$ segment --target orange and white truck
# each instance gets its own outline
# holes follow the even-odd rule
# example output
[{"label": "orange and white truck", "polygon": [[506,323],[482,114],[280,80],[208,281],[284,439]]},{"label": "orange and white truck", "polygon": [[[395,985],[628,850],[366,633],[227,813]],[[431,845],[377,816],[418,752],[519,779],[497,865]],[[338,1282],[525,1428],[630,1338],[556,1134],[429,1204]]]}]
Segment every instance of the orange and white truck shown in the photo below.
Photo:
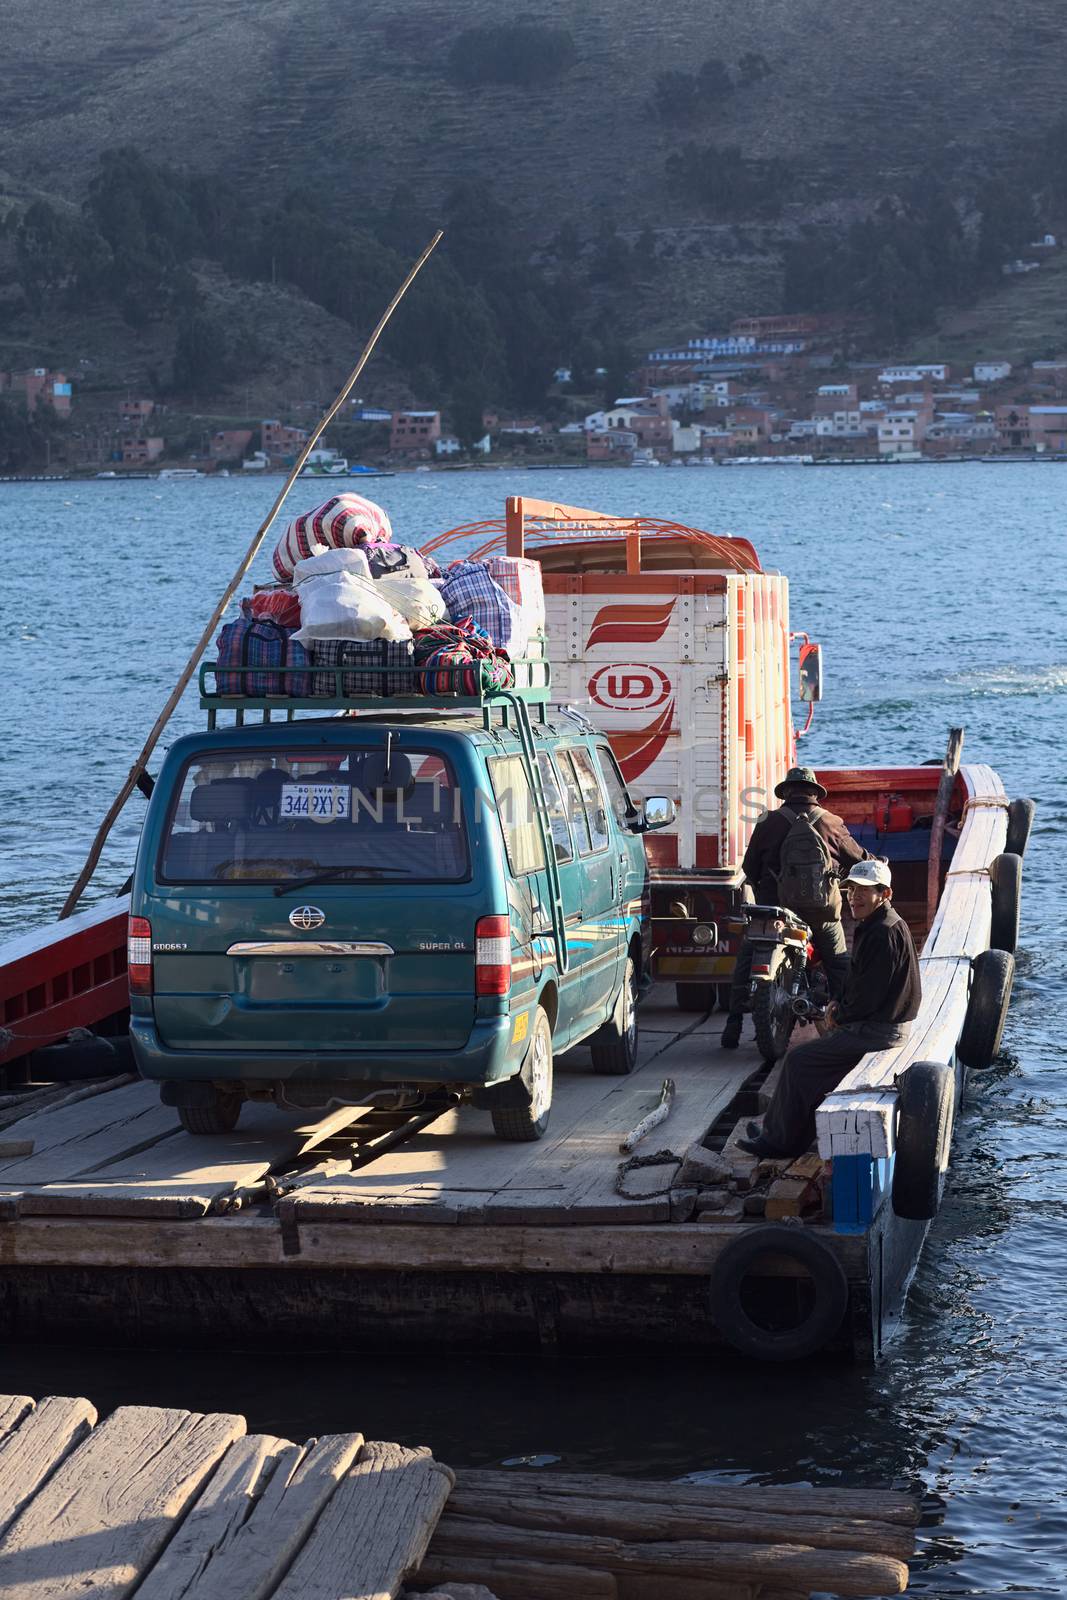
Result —
[{"label": "orange and white truck", "polygon": [[[618,516],[516,496],[506,501],[505,518],[458,528],[426,547],[431,552],[474,542],[474,559],[501,551],[539,561],[545,594],[547,651],[552,666],[554,698],[586,713],[607,732],[633,795],[669,795],[677,806],[677,823],[646,841],[651,880],[655,978],[675,982],[680,1007],[704,1011],[726,996],[738,939],[726,929],[742,897],[741,859],[755,822],[773,796],[773,787],[795,761],[788,580],[763,568],[752,544],[658,519]],[[803,636],[800,695],[810,701],[819,697],[819,649]]]}]

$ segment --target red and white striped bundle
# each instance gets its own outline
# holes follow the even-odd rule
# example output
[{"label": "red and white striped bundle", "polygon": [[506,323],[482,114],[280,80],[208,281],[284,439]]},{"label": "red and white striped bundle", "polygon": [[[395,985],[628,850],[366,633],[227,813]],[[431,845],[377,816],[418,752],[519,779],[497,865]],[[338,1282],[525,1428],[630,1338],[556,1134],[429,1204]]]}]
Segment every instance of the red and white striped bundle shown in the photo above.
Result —
[{"label": "red and white striped bundle", "polygon": [[354,548],[366,543],[392,543],[392,527],[387,513],[376,504],[354,493],[345,493],[333,497],[318,508],[293,520],[279,541],[273,556],[274,569],[283,583],[291,585],[295,563],[329,549]]}]

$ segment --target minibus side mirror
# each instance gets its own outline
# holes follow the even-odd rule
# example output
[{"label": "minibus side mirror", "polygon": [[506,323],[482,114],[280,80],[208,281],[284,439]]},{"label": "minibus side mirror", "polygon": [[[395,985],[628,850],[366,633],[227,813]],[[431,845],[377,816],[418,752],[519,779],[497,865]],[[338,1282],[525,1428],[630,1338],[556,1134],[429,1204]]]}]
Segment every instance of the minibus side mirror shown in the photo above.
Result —
[{"label": "minibus side mirror", "polygon": [[644,799],[640,817],[635,826],[635,831],[651,831],[671,825],[676,820],[676,810],[674,801],[668,797],[655,796]]},{"label": "minibus side mirror", "polygon": [[799,654],[799,698],[801,702],[810,703],[819,702],[822,697],[822,667],[821,646],[815,642],[801,643]]}]

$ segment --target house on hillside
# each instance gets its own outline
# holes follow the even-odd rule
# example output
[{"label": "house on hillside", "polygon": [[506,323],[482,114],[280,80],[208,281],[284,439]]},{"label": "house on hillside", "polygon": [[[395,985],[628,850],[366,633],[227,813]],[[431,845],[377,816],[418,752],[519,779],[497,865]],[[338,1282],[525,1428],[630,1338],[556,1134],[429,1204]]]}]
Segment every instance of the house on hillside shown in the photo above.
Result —
[{"label": "house on hillside", "polygon": [[72,399],[72,386],[65,374],[40,367],[16,373],[0,373],[0,392],[6,391],[23,396],[27,412],[31,415],[36,411],[38,405],[50,405],[57,416],[65,418],[70,414]]},{"label": "house on hillside", "polygon": [[250,446],[253,435],[252,428],[217,430],[211,437],[209,444],[209,455],[212,460],[222,463],[235,462],[241,460]]},{"label": "house on hillside", "polygon": [[123,466],[142,466],[150,464],[160,459],[164,452],[164,438],[156,436],[146,437],[142,436],[126,440],[122,445],[121,458]]},{"label": "house on hillside", "polygon": [[141,431],[155,410],[155,402],[149,398],[128,398],[117,403],[120,425],[125,428],[136,428]]},{"label": "house on hillside", "polygon": [[991,385],[1005,380],[1010,376],[1012,369],[1012,363],[1005,361],[987,361],[985,362],[976,362],[973,368],[973,381],[981,385]]},{"label": "house on hillside", "polygon": [[441,420],[439,410],[398,411],[393,415],[390,436],[390,451],[401,454],[429,456],[435,449],[437,440],[441,437]]},{"label": "house on hillside", "polygon": [[307,441],[308,435],[305,430],[286,425],[275,419],[261,421],[260,428],[263,451],[273,464],[292,460],[299,452]]}]

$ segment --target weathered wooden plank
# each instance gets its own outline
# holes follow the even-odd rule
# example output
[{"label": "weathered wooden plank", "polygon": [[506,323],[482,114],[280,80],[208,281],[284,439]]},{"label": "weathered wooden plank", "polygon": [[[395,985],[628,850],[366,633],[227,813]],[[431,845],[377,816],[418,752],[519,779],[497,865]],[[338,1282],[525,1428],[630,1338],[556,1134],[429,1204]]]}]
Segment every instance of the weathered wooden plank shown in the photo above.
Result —
[{"label": "weathered wooden plank", "polygon": [[[565,1228],[487,1227],[419,1229],[396,1223],[372,1228],[346,1222],[300,1226],[298,1251],[287,1252],[276,1220],[254,1215],[206,1219],[195,1225],[171,1221],[50,1217],[27,1217],[14,1224],[0,1224],[0,1266],[167,1267],[237,1271],[263,1266],[299,1272],[308,1269],[527,1273],[584,1272],[646,1275],[705,1274],[737,1231],[728,1225],[705,1224],[698,1228],[633,1225],[629,1227],[579,1226]],[[829,1235],[827,1242],[846,1266],[865,1271],[864,1242]]]},{"label": "weathered wooden plank", "polygon": [[356,1458],[363,1442],[360,1433],[326,1437],[302,1447],[270,1436],[248,1436],[232,1443],[201,1495],[137,1591],[138,1600],[267,1600],[307,1537],[327,1501]]},{"label": "weathered wooden plank", "polygon": [[10,1431],[17,1427],[24,1417],[33,1410],[35,1402],[30,1396],[0,1395],[0,1444]]},{"label": "weathered wooden plank", "polygon": [[243,1418],[225,1415],[203,1416],[182,1411],[130,1406],[119,1408],[64,1461],[0,1539],[0,1600],[72,1600],[92,1590],[93,1600],[123,1600],[169,1538],[175,1522],[228,1446],[246,1430]]},{"label": "weathered wooden plank", "polygon": [[17,1428],[0,1438],[0,1536],[8,1529],[50,1474],[88,1434],[97,1420],[96,1409],[85,1399],[48,1396],[26,1415]]},{"label": "weathered wooden plank", "polygon": [[639,1517],[635,1516],[635,1502],[620,1494],[614,1500],[605,1496],[582,1498],[565,1494],[553,1496],[545,1492],[529,1496],[514,1476],[510,1493],[457,1485],[448,1503],[448,1516],[464,1516],[507,1526],[611,1535],[622,1540],[655,1541],[694,1539],[761,1544],[797,1544],[813,1548],[868,1551],[907,1561],[914,1550],[914,1534],[908,1527],[849,1516],[811,1515],[708,1505],[682,1507],[642,1502]]},{"label": "weathered wooden plank", "polygon": [[774,1582],[779,1586],[829,1590],[843,1596],[902,1594],[907,1587],[908,1567],[891,1557],[852,1551],[814,1550],[799,1544],[767,1545],[690,1540],[638,1543],[597,1535],[517,1529],[445,1515],[439,1523],[431,1545],[435,1556],[480,1553],[504,1556],[522,1554],[537,1559],[580,1565],[587,1563],[598,1570],[625,1571]]},{"label": "weathered wooden plank", "polygon": [[132,1074],[122,1074],[99,1080],[91,1080],[74,1089],[65,1083],[49,1086],[15,1098],[0,1113],[0,1128],[6,1128],[18,1122],[24,1122],[31,1116],[48,1109],[55,1111],[138,1081]]},{"label": "weathered wooden plank", "polygon": [[452,1472],[423,1449],[413,1450],[394,1444],[370,1442],[329,1500],[299,1555],[275,1592],[273,1600],[393,1600],[406,1576],[417,1571],[454,1481]]},{"label": "weathered wooden plank", "polygon": [[[732,1483],[667,1482],[590,1473],[522,1471],[520,1482],[525,1497],[566,1495],[581,1499],[627,1499],[635,1504],[635,1517],[643,1515],[642,1505],[676,1508],[727,1508],[745,1512],[837,1518],[852,1517],[907,1527],[917,1526],[921,1509],[916,1497],[895,1491],[814,1487],[807,1485],[739,1485]],[[498,1469],[460,1469],[456,1474],[457,1490],[465,1492],[508,1493],[516,1491],[516,1473]]]},{"label": "weathered wooden plank", "polygon": [[20,1122],[19,1135],[35,1139],[35,1151],[30,1157],[0,1163],[0,1181],[7,1186],[33,1185],[83,1176],[121,1156],[126,1156],[174,1134],[174,1112],[160,1104],[156,1086],[140,1082],[57,1109],[45,1110]]},{"label": "weathered wooden plank", "polygon": [[[452,1584],[481,1584],[500,1600],[618,1600],[619,1590],[613,1574],[589,1568],[494,1557],[434,1555],[431,1550],[420,1568],[416,1582],[420,1593],[439,1588],[449,1595]],[[735,1596],[718,1596],[713,1589],[699,1600],[736,1600]]]}]

